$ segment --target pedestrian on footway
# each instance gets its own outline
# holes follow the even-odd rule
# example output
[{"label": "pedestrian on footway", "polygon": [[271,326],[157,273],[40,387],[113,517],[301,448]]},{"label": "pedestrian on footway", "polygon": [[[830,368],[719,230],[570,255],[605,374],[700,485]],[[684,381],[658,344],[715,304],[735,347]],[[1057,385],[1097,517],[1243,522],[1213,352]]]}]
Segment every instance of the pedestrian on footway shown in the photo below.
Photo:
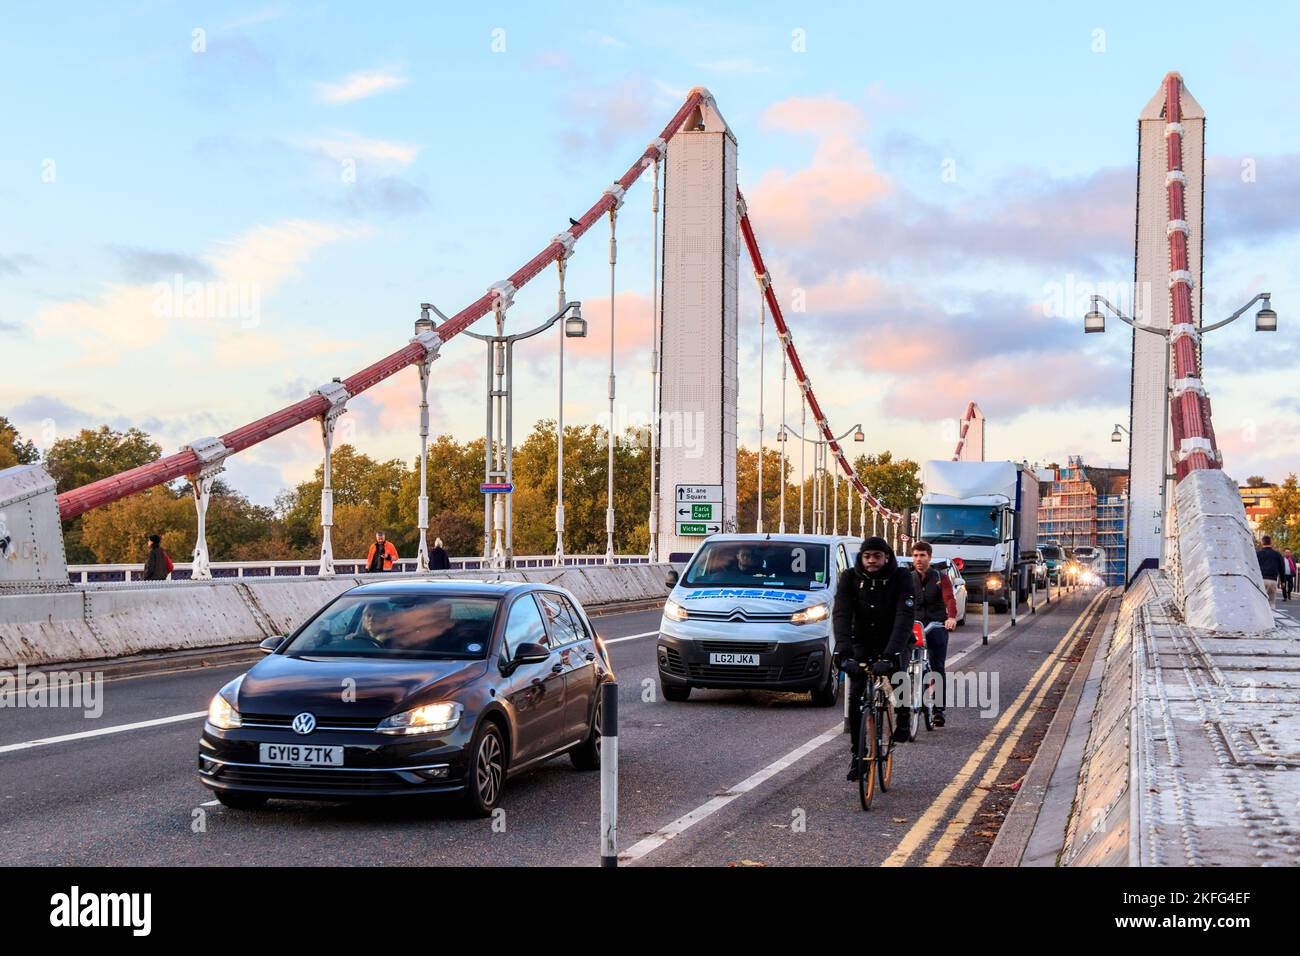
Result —
[{"label": "pedestrian on footway", "polygon": [[1285,548],[1283,554],[1283,575],[1282,579],[1283,601],[1290,601],[1295,585],[1297,573],[1297,564],[1291,548]]},{"label": "pedestrian on footway", "polygon": [[[850,678],[849,692],[852,756],[848,779],[856,780],[859,770],[856,757],[861,718],[860,701],[868,676],[858,667],[859,662],[869,664],[874,675],[895,675],[906,667],[902,655],[910,649],[916,617],[917,592],[912,572],[899,566],[893,549],[884,538],[873,536],[863,540],[855,564],[840,576],[836,591],[833,616],[833,628],[838,666],[846,670]],[[894,740],[906,741],[909,709],[896,702]]]},{"label": "pedestrian on footway", "polygon": [[1271,536],[1265,535],[1262,539],[1261,547],[1257,551],[1257,558],[1266,593],[1271,607],[1276,607],[1279,584],[1283,574],[1283,556],[1271,546]]},{"label": "pedestrian on footway", "polygon": [[393,562],[400,558],[394,544],[386,540],[386,535],[384,531],[376,531],[375,536],[375,541],[371,546],[367,558],[366,570],[370,573],[391,571],[393,567]]},{"label": "pedestrian on footway", "polygon": [[174,568],[174,564],[161,545],[161,537],[157,534],[152,534],[148,536],[149,547],[148,554],[143,570],[143,579],[153,581],[166,580]]},{"label": "pedestrian on footway", "polygon": [[957,605],[951,579],[947,573],[943,573],[932,567],[932,547],[927,541],[917,540],[912,547],[912,569],[918,596],[916,618],[923,626],[930,666],[935,678],[936,698],[934,702],[934,727],[945,726],[945,668],[950,632],[957,627]]},{"label": "pedestrian on footway", "polygon": [[429,560],[431,570],[448,570],[451,566],[449,556],[443,545],[442,539],[439,536],[435,541]]}]

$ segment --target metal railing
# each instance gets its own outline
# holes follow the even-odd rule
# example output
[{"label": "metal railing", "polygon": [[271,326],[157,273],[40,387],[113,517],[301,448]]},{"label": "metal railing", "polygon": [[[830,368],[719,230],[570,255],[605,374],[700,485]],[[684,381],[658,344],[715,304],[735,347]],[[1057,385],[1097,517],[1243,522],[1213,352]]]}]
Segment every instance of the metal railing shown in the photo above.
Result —
[{"label": "metal railing", "polygon": [[[319,577],[319,559],[211,562],[212,579],[259,579],[277,577]],[[139,582],[143,580],[143,566],[139,564],[103,564],[99,565],[68,565],[68,575],[70,583],[96,583]],[[514,569],[535,569],[556,567],[554,555],[514,556]],[[450,558],[451,570],[490,570],[490,560],[475,556]],[[348,576],[367,573],[365,560],[335,560],[335,576]],[[597,555],[566,555],[563,567],[604,565],[605,554]],[[395,560],[391,573],[414,573],[417,569],[416,558]],[[192,565],[188,562],[175,564],[169,580],[190,580]],[[649,564],[646,555],[615,555],[615,564]]]}]

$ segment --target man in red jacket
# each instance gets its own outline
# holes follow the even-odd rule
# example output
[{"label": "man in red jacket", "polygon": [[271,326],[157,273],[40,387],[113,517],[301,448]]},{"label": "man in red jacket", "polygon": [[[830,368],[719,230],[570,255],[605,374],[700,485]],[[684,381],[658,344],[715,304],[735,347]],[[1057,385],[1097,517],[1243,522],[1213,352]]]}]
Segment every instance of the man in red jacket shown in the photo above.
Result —
[{"label": "man in red jacket", "polygon": [[[941,728],[945,723],[945,666],[949,634],[957,625],[957,606],[951,580],[947,573],[942,573],[931,566],[933,548],[927,541],[917,539],[912,546],[912,569],[918,596],[916,612],[917,619],[925,629],[925,636],[931,669],[935,676],[936,690],[934,725]],[[942,628],[929,626],[942,623]]]}]

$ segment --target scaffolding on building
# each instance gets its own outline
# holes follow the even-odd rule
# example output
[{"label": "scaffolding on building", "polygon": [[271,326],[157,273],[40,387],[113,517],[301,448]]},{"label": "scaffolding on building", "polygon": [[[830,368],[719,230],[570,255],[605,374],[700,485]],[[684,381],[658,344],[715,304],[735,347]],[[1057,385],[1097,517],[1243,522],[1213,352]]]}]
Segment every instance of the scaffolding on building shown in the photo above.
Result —
[{"label": "scaffolding on building", "polygon": [[1067,548],[1090,546],[1104,549],[1106,562],[1104,576],[1107,584],[1122,585],[1125,581],[1125,555],[1126,475],[1114,469],[1086,469],[1080,456],[1071,456],[1065,466],[1052,466],[1053,480],[1042,484],[1039,511],[1039,543],[1054,543]]}]

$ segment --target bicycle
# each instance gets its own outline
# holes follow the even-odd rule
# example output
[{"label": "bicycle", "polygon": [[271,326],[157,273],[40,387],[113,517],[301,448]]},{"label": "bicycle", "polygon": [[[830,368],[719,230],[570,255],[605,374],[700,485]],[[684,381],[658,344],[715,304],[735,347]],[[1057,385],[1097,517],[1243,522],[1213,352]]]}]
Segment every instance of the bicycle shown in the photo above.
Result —
[{"label": "bicycle", "polygon": [[924,627],[918,622],[913,625],[914,640],[907,669],[909,704],[910,708],[908,730],[908,741],[916,741],[923,720],[927,731],[934,731],[934,699],[933,684],[936,678],[930,666],[927,642],[924,635],[932,628],[943,628],[942,623],[935,622]]},{"label": "bicycle", "polygon": [[[892,764],[894,720],[892,696],[893,692],[888,675],[880,674],[865,683],[860,701],[860,724],[855,758],[857,762],[860,799],[863,811],[871,810],[877,779],[882,792],[887,791],[892,780]],[[869,671],[869,666],[860,662],[856,665],[864,672]]]}]

